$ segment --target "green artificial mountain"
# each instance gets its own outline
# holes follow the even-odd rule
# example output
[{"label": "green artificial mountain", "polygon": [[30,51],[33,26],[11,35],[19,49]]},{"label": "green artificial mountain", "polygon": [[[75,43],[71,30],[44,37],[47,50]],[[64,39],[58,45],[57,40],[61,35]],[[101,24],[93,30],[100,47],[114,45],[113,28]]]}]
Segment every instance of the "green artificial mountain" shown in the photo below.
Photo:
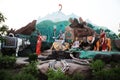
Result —
[{"label": "green artificial mountain", "polygon": [[96,33],[100,34],[100,29],[103,29],[106,33],[108,38],[114,39],[118,39],[119,38],[114,32],[109,29],[105,27],[94,25],[90,23],[87,23],[88,27],[89,27],[94,30],[96,31]]},{"label": "green artificial mountain", "polygon": [[54,22],[47,20],[45,21],[43,21],[36,25],[36,30],[38,31],[43,35],[47,36],[47,40],[45,41],[49,42],[53,42],[54,40],[53,41],[54,33],[54,26],[56,26],[56,30],[55,34],[56,38],[59,34],[59,33],[61,29],[64,33],[65,29],[65,27],[68,26],[69,22],[67,21]]},{"label": "green artificial mountain", "polygon": [[[30,39],[32,46],[33,51],[35,51],[36,44],[37,38],[37,32],[40,32],[43,36],[47,36],[47,40],[44,42],[43,43],[42,49],[43,47],[43,49],[48,46],[50,47],[52,43],[53,41],[54,43],[54,41],[53,37],[57,37],[59,34],[59,33],[61,29],[64,33],[66,27],[70,25],[68,24],[70,24],[68,20],[70,19],[68,18],[78,18],[76,19],[80,18],[75,15],[76,14],[66,15],[61,12],[55,12],[53,13],[48,15],[42,18],[38,18],[37,23],[36,21],[35,31],[30,35]],[[99,34],[100,33],[100,29],[106,30],[104,31],[107,33],[107,37],[111,38],[112,39],[118,39],[118,36],[113,32],[107,28],[103,28],[102,26],[98,26],[86,21],[87,22],[87,26],[94,30],[95,32]],[[56,31],[54,34],[54,26],[56,26]]]}]

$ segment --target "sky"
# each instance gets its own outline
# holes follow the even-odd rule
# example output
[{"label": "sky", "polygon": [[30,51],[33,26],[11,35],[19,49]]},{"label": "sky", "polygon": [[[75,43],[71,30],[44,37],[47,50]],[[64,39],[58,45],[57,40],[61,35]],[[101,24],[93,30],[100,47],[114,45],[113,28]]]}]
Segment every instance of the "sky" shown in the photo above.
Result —
[{"label": "sky", "polygon": [[5,23],[6,24],[11,28],[18,29],[26,25],[30,22],[36,19],[36,21],[39,17],[43,17],[47,15],[48,14],[52,14],[54,12],[58,11],[60,8],[59,4],[62,4],[63,8],[62,7],[62,12],[67,15],[74,13],[75,14],[83,18],[83,20],[89,19],[93,23],[99,26],[104,26],[108,28],[114,32],[118,34],[118,29],[120,29],[120,25],[119,27],[120,21],[120,0],[0,0],[0,10],[7,19]]}]

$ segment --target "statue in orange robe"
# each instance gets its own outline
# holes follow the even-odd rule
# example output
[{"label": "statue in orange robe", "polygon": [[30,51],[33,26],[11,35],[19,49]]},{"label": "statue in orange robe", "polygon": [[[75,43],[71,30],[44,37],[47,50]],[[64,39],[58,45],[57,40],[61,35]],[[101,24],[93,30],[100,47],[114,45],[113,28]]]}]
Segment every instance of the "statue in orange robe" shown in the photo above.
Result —
[{"label": "statue in orange robe", "polygon": [[36,54],[39,55],[40,55],[41,51],[42,40],[42,36],[39,34],[38,35],[36,47]]},{"label": "statue in orange robe", "polygon": [[108,42],[106,36],[105,32],[104,34],[103,32],[100,36],[101,42],[100,41],[101,45],[102,51],[107,51],[107,49],[108,45],[107,47]]}]

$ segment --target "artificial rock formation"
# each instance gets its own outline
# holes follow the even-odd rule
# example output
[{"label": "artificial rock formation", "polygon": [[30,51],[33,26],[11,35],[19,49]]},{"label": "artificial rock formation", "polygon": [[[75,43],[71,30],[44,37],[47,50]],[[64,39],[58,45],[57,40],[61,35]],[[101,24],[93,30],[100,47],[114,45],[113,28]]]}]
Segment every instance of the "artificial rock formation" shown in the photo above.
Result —
[{"label": "artificial rock formation", "polygon": [[[80,23],[76,20],[78,19],[74,19],[72,23],[67,27],[66,28],[66,38],[68,39],[72,39],[73,40],[77,37],[80,39],[84,37],[87,37],[89,35],[95,35],[93,34],[97,35],[95,31],[87,26],[87,23],[83,21]],[[71,36],[70,37],[70,35],[71,35]]]},{"label": "artificial rock formation", "polygon": [[120,40],[119,39],[117,40],[113,40],[114,43],[117,49],[120,50]]},{"label": "artificial rock formation", "polygon": [[33,20],[33,21],[26,25],[26,26],[19,29],[15,31],[15,34],[18,34],[29,35],[35,30],[36,20]]},{"label": "artificial rock formation", "polygon": [[29,35],[35,30],[36,20],[33,20],[33,21],[27,24],[26,26],[22,27],[21,28],[16,30],[12,28],[6,32],[9,34],[10,33],[18,34]]}]

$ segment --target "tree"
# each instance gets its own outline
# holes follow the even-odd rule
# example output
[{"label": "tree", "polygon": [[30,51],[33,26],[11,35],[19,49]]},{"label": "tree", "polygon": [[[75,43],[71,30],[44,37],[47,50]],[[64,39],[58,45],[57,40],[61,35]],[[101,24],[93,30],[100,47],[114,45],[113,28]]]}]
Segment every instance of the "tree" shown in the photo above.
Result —
[{"label": "tree", "polygon": [[120,38],[120,33],[118,35]]},{"label": "tree", "polygon": [[1,23],[0,30],[0,35],[2,35],[6,32],[8,31],[8,26],[7,25],[3,25],[2,22],[5,22],[6,18],[0,11],[0,25]]},{"label": "tree", "polygon": [[8,26],[7,25],[3,25],[2,22],[5,22],[6,17],[0,12],[0,26],[1,24],[0,29],[0,42],[4,40],[2,36],[6,33],[7,33],[8,30]]},{"label": "tree", "polygon": [[0,23],[3,22],[5,22],[6,17],[0,12]]},{"label": "tree", "polygon": [[8,26],[6,25],[2,25],[2,27],[0,27],[0,34],[2,35],[6,33],[7,30],[8,32]]}]

